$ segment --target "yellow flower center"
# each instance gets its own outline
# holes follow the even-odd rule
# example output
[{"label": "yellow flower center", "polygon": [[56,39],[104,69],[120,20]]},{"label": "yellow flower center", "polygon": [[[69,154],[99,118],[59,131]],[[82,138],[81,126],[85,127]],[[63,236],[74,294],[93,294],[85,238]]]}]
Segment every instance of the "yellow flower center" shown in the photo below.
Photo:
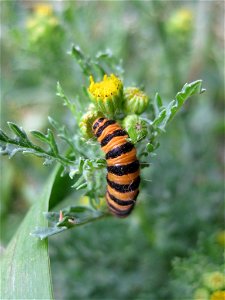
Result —
[{"label": "yellow flower center", "polygon": [[95,83],[93,78],[94,77],[90,76],[90,85],[88,89],[91,94],[96,98],[101,98],[99,99],[105,100],[110,97],[115,96],[119,94],[121,89],[122,89],[122,83],[120,79],[113,74],[109,75],[111,76],[105,75],[104,75],[103,79],[101,82],[97,82]]},{"label": "yellow flower center", "polygon": [[215,292],[211,295],[210,300],[224,300],[225,298],[225,291],[217,291]]}]

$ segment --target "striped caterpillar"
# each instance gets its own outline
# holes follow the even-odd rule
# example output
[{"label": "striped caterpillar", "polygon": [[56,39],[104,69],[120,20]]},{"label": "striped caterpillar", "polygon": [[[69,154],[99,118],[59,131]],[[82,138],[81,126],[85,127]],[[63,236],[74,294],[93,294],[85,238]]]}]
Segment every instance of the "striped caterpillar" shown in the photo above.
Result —
[{"label": "striped caterpillar", "polygon": [[122,129],[115,121],[104,118],[97,118],[94,122],[92,127],[94,134],[101,145],[102,150],[106,153],[107,167],[107,185],[106,200],[110,211],[115,215],[119,217],[127,217],[133,209],[139,192],[138,188],[140,183],[140,173],[139,162],[136,156],[136,150],[133,144],[127,141],[128,136],[127,132]]}]

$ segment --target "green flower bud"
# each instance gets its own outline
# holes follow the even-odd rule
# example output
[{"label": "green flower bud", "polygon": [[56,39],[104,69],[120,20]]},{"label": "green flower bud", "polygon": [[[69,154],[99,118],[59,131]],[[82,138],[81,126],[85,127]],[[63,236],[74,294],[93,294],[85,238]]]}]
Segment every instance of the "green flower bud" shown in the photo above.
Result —
[{"label": "green flower bud", "polygon": [[225,278],[224,274],[218,271],[213,272],[207,273],[203,275],[203,282],[205,286],[212,290],[217,290],[222,289],[225,285]]},{"label": "green flower bud", "polygon": [[124,109],[127,114],[132,113],[139,114],[143,113],[146,109],[149,103],[149,97],[142,91],[135,87],[129,87],[124,90]]},{"label": "green flower bud", "polygon": [[169,33],[175,35],[181,35],[179,36],[185,35],[191,32],[193,28],[193,12],[187,8],[182,8],[174,12],[170,18],[167,23],[167,28],[166,28]]},{"label": "green flower bud", "polygon": [[128,133],[129,136],[132,142],[132,143],[136,143],[142,139],[145,138],[148,132],[147,128],[147,124],[146,121],[145,121],[138,116],[136,115],[130,115],[126,117],[123,122],[123,126]]},{"label": "green flower bud", "polygon": [[121,110],[123,101],[123,85],[120,79],[113,74],[109,75],[111,76],[104,75],[103,79],[101,82],[97,82],[95,83],[93,78],[91,75],[90,80],[90,85],[88,89],[88,93],[91,100],[95,105],[97,110],[107,115],[112,116],[116,113],[117,113]]},{"label": "green flower bud", "polygon": [[200,288],[195,291],[193,296],[193,300],[209,300],[209,292],[206,290],[208,289]]},{"label": "green flower bud", "polygon": [[81,132],[85,139],[88,139],[93,137],[94,135],[93,136],[92,126],[94,121],[98,118],[103,117],[103,114],[100,112],[92,109],[94,108],[90,107],[91,109],[91,110],[84,114],[81,118],[79,125]]}]

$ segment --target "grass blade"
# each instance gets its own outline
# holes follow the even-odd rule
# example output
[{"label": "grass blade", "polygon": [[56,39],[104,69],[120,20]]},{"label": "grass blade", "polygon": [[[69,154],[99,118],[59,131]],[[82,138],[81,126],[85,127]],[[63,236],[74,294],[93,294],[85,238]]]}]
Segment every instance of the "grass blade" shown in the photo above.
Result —
[{"label": "grass blade", "polygon": [[47,226],[47,221],[43,215],[43,211],[48,211],[48,206],[53,184],[58,171],[58,167],[51,176],[42,195],[30,209],[18,230],[4,252],[1,261],[1,292],[0,299],[53,299],[52,285],[48,251],[48,243],[47,239],[42,241],[34,238],[29,234],[35,226],[39,226],[43,227]]}]

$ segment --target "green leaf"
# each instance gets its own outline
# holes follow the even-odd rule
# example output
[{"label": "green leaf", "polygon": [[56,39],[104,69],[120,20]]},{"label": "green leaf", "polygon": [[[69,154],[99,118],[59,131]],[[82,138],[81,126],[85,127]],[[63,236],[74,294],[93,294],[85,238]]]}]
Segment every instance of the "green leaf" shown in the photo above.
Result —
[{"label": "green leaf", "polygon": [[34,237],[40,238],[41,240],[45,239],[50,236],[60,233],[63,231],[67,230],[68,228],[65,226],[61,227],[40,227],[42,228],[37,227],[32,233],[31,235]]},{"label": "green leaf", "polygon": [[63,101],[63,105],[68,107],[73,115],[76,117],[77,115],[77,111],[75,103],[71,102],[67,96],[65,94],[59,82],[57,82],[57,84],[56,91],[57,89],[56,95],[60,97],[64,102]]},{"label": "green leaf", "polygon": [[103,52],[104,51],[99,51],[96,55],[95,57],[98,59],[100,59],[111,58],[112,56],[112,51],[109,49],[107,49],[107,50]]},{"label": "green leaf", "polygon": [[41,227],[47,226],[47,221],[43,215],[43,211],[48,211],[48,205],[54,181],[59,168],[57,168],[52,174],[49,179],[42,195],[29,210],[21,225],[6,249],[1,260],[1,274],[2,278],[1,287],[1,299],[53,299],[51,276],[49,263],[48,246],[48,240],[41,241],[33,238],[30,233],[36,226]]},{"label": "green leaf", "polygon": [[[18,136],[15,138],[9,138],[0,128],[0,139],[4,145],[0,145],[0,155],[9,155],[9,158],[13,157],[17,152],[21,152],[24,154],[32,154],[45,159],[44,165],[52,163],[53,161],[57,161],[61,163],[65,167],[69,166],[74,164],[74,162],[59,154],[58,148],[53,134],[49,128],[47,135],[46,135],[39,131],[31,131],[32,135],[41,141],[47,144],[52,149],[46,150],[37,145],[33,144],[28,138],[27,135],[22,128],[19,128],[15,123],[8,122],[10,129]],[[73,149],[73,145],[69,137],[65,137],[65,139]]]},{"label": "green leaf", "polygon": [[6,142],[10,139],[8,137],[0,128],[0,140]]},{"label": "green leaf", "polygon": [[164,109],[164,110],[160,112],[156,119],[154,121],[152,125],[154,126],[158,126],[163,122],[166,117],[166,109]]},{"label": "green leaf", "polygon": [[41,132],[36,130],[33,130],[29,132],[36,138],[45,143],[48,143],[48,137],[46,135]]},{"label": "green leaf", "polygon": [[158,92],[157,94],[156,92],[153,103],[154,111],[156,116],[158,115],[163,106],[163,103],[161,98]]},{"label": "green leaf", "polygon": [[72,56],[74,56],[80,66],[82,70],[85,75],[89,76],[94,73],[93,72],[89,61],[90,59],[84,55],[79,46],[74,46],[73,44],[71,52]]},{"label": "green leaf", "polygon": [[23,139],[27,139],[27,135],[26,134],[22,128],[22,127],[20,128],[15,124],[12,122],[7,122],[9,127],[17,136],[22,138]]},{"label": "green leaf", "polygon": [[57,155],[59,153],[57,145],[53,134],[52,130],[48,129],[48,139],[50,143],[49,143],[54,154]]},{"label": "green leaf", "polygon": [[178,92],[175,98],[175,103],[171,108],[171,114],[168,121],[171,120],[178,111],[182,106],[188,99],[190,97],[196,94],[200,94],[206,91],[202,87],[202,80],[198,80],[188,84],[188,83],[185,84],[180,92]]},{"label": "green leaf", "polygon": [[78,206],[71,206],[71,207],[63,209],[62,212],[63,216],[62,220],[59,221],[59,213],[55,212],[49,212],[45,214],[46,217],[50,223],[51,223],[49,227],[38,227],[32,232],[32,236],[37,237],[41,239],[44,239],[48,237],[62,232],[69,229],[79,226],[84,225],[91,222],[96,221],[102,218],[110,215],[108,213],[96,210],[91,209],[90,207]]},{"label": "green leaf", "polygon": [[158,98],[158,94],[156,94],[155,101],[155,110],[158,111],[158,114],[154,120],[152,124],[156,129],[157,126],[158,130],[164,131],[167,125],[173,118],[190,96],[197,94],[203,93],[206,89],[202,89],[202,80],[198,80],[188,84],[186,83],[183,87],[181,91],[177,93],[177,94],[174,101],[173,99],[164,109],[159,112],[159,108],[162,102],[161,99],[162,98]]},{"label": "green leaf", "polygon": [[82,60],[84,59],[84,55],[81,50],[79,46],[74,46],[73,45],[71,54],[78,60]]},{"label": "green leaf", "polygon": [[48,116],[48,120],[51,125],[57,130],[60,131],[61,127],[62,126],[58,123],[60,122],[58,122],[54,119],[52,117]]},{"label": "green leaf", "polygon": [[146,150],[150,153],[154,151],[155,149],[155,148],[151,143],[147,143],[146,146]]}]

